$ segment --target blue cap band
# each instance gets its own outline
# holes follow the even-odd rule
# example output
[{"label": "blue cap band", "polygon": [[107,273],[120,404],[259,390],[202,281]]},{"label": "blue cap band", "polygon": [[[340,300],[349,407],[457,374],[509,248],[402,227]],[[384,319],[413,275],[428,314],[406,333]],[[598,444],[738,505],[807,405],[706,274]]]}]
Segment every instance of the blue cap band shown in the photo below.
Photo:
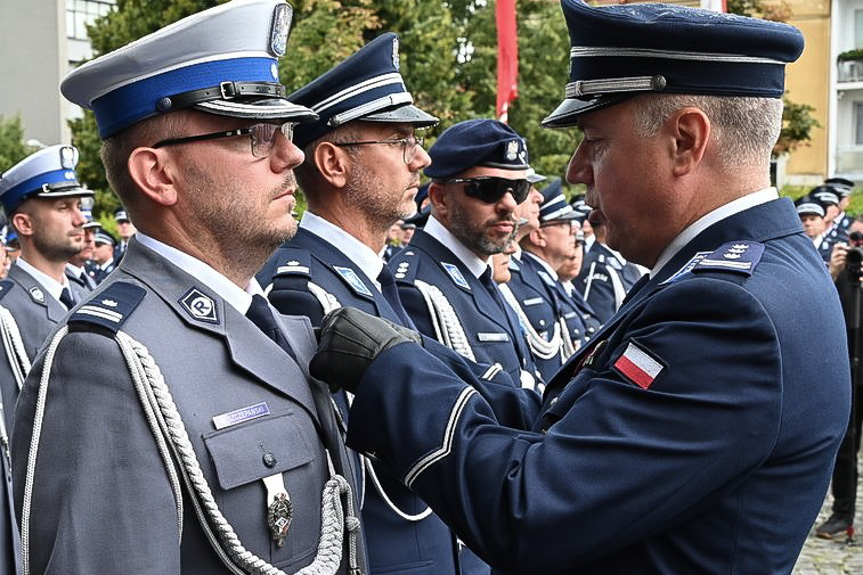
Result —
[{"label": "blue cap band", "polygon": [[217,86],[226,79],[236,82],[253,81],[264,81],[271,82],[279,80],[273,73],[277,62],[273,58],[236,58],[202,63],[181,68],[138,81],[112,91],[92,102],[92,108],[95,114],[99,128],[100,137],[104,139],[139,121],[165,111],[157,108],[159,101],[163,98],[174,96],[188,91]]},{"label": "blue cap band", "polygon": [[50,185],[67,184],[71,187],[79,185],[76,178],[74,170],[59,170],[37,175],[19,184],[4,191],[0,199],[7,214],[12,212],[22,203],[31,196],[43,192],[42,186],[46,184]]}]

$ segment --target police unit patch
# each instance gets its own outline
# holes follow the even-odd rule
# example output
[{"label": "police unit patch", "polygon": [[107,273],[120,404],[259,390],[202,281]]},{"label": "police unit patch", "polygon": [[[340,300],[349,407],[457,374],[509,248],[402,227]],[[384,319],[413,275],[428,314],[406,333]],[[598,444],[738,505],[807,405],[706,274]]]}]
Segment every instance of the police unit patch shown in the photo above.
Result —
[{"label": "police unit patch", "polygon": [[359,277],[353,269],[339,266],[333,266],[334,270],[341,276],[356,293],[369,297],[373,297],[372,293]]},{"label": "police unit patch", "polygon": [[195,319],[209,323],[218,324],[219,320],[216,304],[214,300],[196,288],[191,288],[179,301],[182,307]]},{"label": "police unit patch", "polygon": [[644,389],[648,389],[664,369],[664,365],[655,359],[642,348],[633,342],[629,342],[628,346],[624,352],[613,365],[616,371],[632,382]]},{"label": "police unit patch", "polygon": [[448,263],[442,262],[441,263],[442,266],[449,275],[456,285],[465,289],[470,290],[470,287],[466,280],[456,265]]},{"label": "police unit patch", "polygon": [[38,287],[35,286],[31,288],[30,287],[29,292],[33,300],[39,303],[45,303],[45,296],[43,291]]}]

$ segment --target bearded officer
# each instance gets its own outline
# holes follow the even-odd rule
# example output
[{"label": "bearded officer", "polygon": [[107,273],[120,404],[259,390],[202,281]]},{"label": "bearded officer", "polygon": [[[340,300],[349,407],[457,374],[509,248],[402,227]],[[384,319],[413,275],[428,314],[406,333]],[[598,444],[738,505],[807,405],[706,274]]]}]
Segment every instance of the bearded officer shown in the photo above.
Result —
[{"label": "bearded officer", "polygon": [[[271,284],[267,297],[280,312],[308,316],[315,327],[326,313],[340,306],[353,306],[407,327],[413,327],[398,298],[393,276],[379,255],[391,225],[416,213],[414,199],[422,169],[431,163],[416,129],[436,125],[437,119],[416,107],[399,71],[399,37],[389,32],[373,40],[345,61],[289,96],[289,100],[317,111],[320,119],[297,126],[293,140],[304,152],[306,160],[296,171],[298,182],[309,204],[295,236],[278,250],[258,277],[263,285]],[[456,574],[454,541],[448,528],[431,511],[427,505],[390,475],[378,473],[370,460],[362,460],[365,483],[362,513],[372,573],[427,574]],[[347,412],[347,403],[343,393],[337,398]]]},{"label": "bearded officer", "polygon": [[284,53],[291,16],[291,6],[278,0],[235,0],[187,18],[75,69],[60,86],[68,100],[96,112],[108,179],[139,228],[116,271],[71,316],[49,343],[22,390],[13,444],[17,511],[21,522],[24,569],[32,573],[258,573],[263,572],[366,573],[349,464],[325,386],[307,377],[306,364],[315,340],[307,319],[274,314],[253,276],[277,246],[293,234],[294,170],[304,157],[291,140],[292,124],[315,117],[313,112],[286,99],[277,75],[277,58]]},{"label": "bearded officer", "polygon": [[529,193],[527,149],[523,138],[508,126],[494,120],[480,119],[458,123],[446,130],[429,150],[433,164],[424,173],[433,179],[427,192],[431,202],[431,214],[424,228],[415,234],[410,244],[392,259],[389,265],[395,276],[401,301],[420,332],[446,345],[472,361],[500,365],[512,380],[529,389],[536,389],[541,383],[518,319],[503,299],[491,276],[490,257],[504,250],[517,232],[516,207],[527,199]]},{"label": "bearded officer", "polygon": [[[565,100],[543,123],[549,127],[579,126],[585,135],[569,164],[567,180],[586,185],[591,222],[605,223],[609,245],[631,261],[650,268],[613,319],[549,383],[532,433],[501,425],[468,383],[448,373],[411,338],[356,310],[339,310],[326,320],[311,371],[356,391],[347,443],[360,451],[372,453],[418,493],[477,552],[503,573],[789,573],[824,500],[832,463],[848,422],[850,378],[841,309],[828,273],[801,227],[793,204],[769,187],[769,160],[781,127],[784,64],[796,60],[804,47],[801,32],[784,24],[670,5],[636,4],[592,8],[577,0],[561,0],[572,42],[570,77]],[[349,342],[363,334],[366,352]]]}]

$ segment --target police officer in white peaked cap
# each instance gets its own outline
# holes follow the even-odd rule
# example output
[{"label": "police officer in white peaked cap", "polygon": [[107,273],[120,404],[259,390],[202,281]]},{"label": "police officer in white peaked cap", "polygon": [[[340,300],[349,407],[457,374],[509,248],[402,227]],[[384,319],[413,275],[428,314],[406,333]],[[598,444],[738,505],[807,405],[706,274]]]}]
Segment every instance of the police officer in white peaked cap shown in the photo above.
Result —
[{"label": "police officer in white peaked cap", "polygon": [[13,445],[16,508],[22,528],[24,573],[264,573],[365,574],[364,548],[351,469],[327,388],[309,377],[306,366],[316,343],[308,319],[278,315],[267,303],[253,275],[278,245],[294,234],[294,170],[304,155],[291,141],[293,124],[316,117],[309,109],[290,103],[278,78],[277,59],[284,54],[293,10],[281,0],[234,0],[182,20],[73,70],[60,86],[68,99],[94,111],[104,143],[102,153],[108,179],[138,230],[116,271],[62,324],[35,363],[21,393]]},{"label": "police officer in white peaked cap", "polygon": [[86,220],[81,208],[82,198],[94,195],[78,183],[74,169],[78,160],[78,151],[72,146],[55,145],[37,151],[8,170],[0,179],[0,200],[11,227],[18,233],[22,254],[11,267],[5,280],[0,281],[0,392],[0,444],[4,481],[2,490],[10,496],[0,495],[0,550],[4,559],[0,562],[0,574],[14,573],[19,560],[16,520],[12,514],[10,478],[9,435],[12,430],[15,405],[23,381],[44,341],[75,303],[84,297],[85,290],[66,277],[66,262],[84,247],[84,233],[82,227]]},{"label": "police officer in white peaked cap", "polygon": [[796,60],[804,49],[802,33],[785,24],[673,5],[645,3],[592,7],[578,0],[560,0],[571,38],[570,75],[563,102],[543,121],[547,127],[579,126],[584,134],[567,170],[567,181],[585,184],[591,221],[606,224],[608,246],[651,271],[632,288],[619,311],[551,378],[529,431],[504,420],[471,379],[447,370],[410,337],[355,309],[339,309],[324,319],[319,350],[310,365],[311,372],[356,394],[350,413],[349,446],[373,454],[425,500],[471,548],[502,574],[789,574],[823,502],[833,461],[848,422],[850,378],[842,312],[829,275],[809,239],[804,236],[793,204],[770,187],[769,159],[781,126],[785,65]]}]

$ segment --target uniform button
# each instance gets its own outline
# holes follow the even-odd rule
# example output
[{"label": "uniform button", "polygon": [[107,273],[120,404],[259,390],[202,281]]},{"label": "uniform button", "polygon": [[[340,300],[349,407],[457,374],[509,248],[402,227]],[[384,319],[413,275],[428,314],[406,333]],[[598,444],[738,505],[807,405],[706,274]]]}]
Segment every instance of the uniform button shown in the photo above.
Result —
[{"label": "uniform button", "polygon": [[275,467],[277,463],[277,460],[274,455],[270,452],[265,452],[262,458],[263,463],[266,467],[271,468]]},{"label": "uniform button", "polygon": [[549,405],[551,406],[555,404],[558,401],[559,397],[560,396],[552,398]]}]

